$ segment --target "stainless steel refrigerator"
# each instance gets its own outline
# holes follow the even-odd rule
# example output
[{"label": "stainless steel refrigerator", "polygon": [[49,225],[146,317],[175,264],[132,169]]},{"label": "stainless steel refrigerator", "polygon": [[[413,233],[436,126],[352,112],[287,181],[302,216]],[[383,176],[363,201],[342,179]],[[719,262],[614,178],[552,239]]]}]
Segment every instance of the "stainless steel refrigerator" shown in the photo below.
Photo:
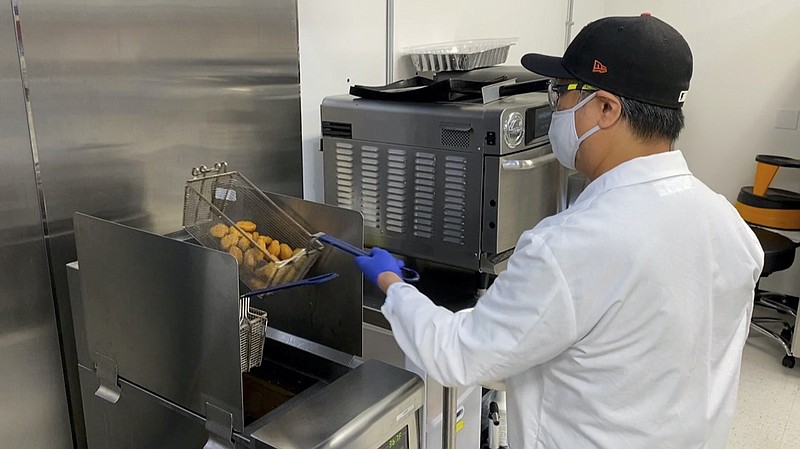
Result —
[{"label": "stainless steel refrigerator", "polygon": [[0,439],[11,446],[63,448],[86,446],[65,265],[76,259],[72,217],[78,211],[161,234],[181,227],[183,185],[192,166],[225,160],[265,190],[297,196],[302,194],[297,7],[295,0],[235,0],[221,3],[208,0],[13,0],[0,9],[0,130],[2,162],[8,173],[0,178],[4,194],[0,198],[0,390]]}]

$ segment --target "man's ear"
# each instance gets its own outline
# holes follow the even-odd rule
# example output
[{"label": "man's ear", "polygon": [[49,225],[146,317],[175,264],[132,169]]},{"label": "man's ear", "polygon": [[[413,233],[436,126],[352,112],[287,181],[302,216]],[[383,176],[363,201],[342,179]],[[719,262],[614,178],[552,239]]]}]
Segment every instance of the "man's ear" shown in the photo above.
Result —
[{"label": "man's ear", "polygon": [[598,123],[601,129],[607,129],[619,123],[622,115],[622,106],[618,97],[610,93],[603,91],[599,91],[596,96],[597,100],[599,101],[601,114],[600,120]]}]

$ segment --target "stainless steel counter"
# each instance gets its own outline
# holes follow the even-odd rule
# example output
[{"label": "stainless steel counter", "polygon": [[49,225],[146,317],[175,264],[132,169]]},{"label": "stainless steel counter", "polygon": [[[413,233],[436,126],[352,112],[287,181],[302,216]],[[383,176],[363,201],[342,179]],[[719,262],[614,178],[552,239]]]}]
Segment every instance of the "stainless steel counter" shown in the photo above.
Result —
[{"label": "stainless steel counter", "polygon": [[253,433],[257,448],[281,449],[338,448],[371,448],[388,447],[382,444],[400,432],[406,437],[406,445],[396,444],[397,448],[418,449],[419,419],[417,412],[424,402],[424,391],[421,379],[410,372],[373,360],[365,363],[348,375],[343,377],[318,394],[299,404],[275,420],[268,423]]}]

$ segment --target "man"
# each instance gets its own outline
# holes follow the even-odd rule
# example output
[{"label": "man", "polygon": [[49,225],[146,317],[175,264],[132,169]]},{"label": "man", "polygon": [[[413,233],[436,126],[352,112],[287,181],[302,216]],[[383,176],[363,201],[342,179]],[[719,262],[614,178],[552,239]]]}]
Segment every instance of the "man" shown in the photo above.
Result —
[{"label": "man", "polygon": [[521,236],[507,267],[473,309],[452,313],[438,306],[398,277],[398,261],[380,248],[356,261],[369,279],[388,294],[382,311],[391,325],[395,338],[409,358],[446,386],[477,385],[504,380],[507,390],[509,444],[511,448],[682,448],[724,448],[734,412],[742,350],[748,333],[754,288],[762,267],[763,254],[756,238],[731,205],[690,174],[681,152],[671,150],[683,126],[682,109],[692,72],[692,56],[687,43],[677,31],[657,18],[646,16],[608,18],[591,23],[580,32],[561,58],[530,54],[521,59],[526,68],[554,79],[549,92],[555,110],[549,134],[553,150],[561,163],[586,175],[592,181],[570,208],[544,220]]}]

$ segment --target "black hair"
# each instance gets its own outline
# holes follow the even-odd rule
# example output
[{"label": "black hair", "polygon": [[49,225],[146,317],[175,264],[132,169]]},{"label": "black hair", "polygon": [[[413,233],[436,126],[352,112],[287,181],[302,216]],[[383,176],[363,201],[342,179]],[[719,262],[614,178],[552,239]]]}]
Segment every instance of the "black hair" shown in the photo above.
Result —
[{"label": "black hair", "polygon": [[675,109],[658,106],[618,96],[621,104],[621,117],[626,121],[636,137],[643,141],[648,142],[659,140],[666,140],[672,142],[676,141],[684,125],[684,115],[682,109]]}]

